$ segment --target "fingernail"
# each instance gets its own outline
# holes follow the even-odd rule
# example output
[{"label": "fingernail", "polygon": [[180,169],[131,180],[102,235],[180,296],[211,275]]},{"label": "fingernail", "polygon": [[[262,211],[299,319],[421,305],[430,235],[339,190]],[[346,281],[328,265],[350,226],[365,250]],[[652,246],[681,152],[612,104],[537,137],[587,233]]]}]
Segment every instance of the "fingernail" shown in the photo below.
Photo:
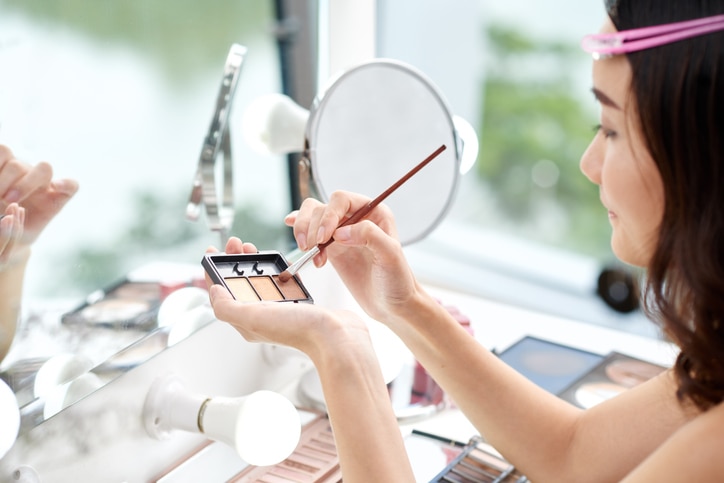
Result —
[{"label": "fingernail", "polygon": [[307,240],[305,234],[301,233],[297,236],[297,242],[300,249],[305,250],[307,249]]},{"label": "fingernail", "polygon": [[345,226],[336,230],[334,236],[335,240],[338,241],[342,242],[347,241],[351,239],[351,227],[349,226]]},{"label": "fingernail", "polygon": [[317,243],[322,243],[326,241],[326,231],[324,226],[320,226],[317,233]]},{"label": "fingernail", "polygon": [[20,194],[19,190],[15,189],[12,189],[7,192],[6,193],[3,199],[6,203],[10,203],[17,202],[20,198]]},{"label": "fingernail", "polygon": [[209,294],[210,300],[213,306],[214,301],[218,299],[224,298],[228,292],[224,287],[218,284],[213,284],[209,289]]},{"label": "fingernail", "polygon": [[71,181],[63,179],[53,181],[55,190],[62,193],[68,193],[74,190],[74,185]]}]

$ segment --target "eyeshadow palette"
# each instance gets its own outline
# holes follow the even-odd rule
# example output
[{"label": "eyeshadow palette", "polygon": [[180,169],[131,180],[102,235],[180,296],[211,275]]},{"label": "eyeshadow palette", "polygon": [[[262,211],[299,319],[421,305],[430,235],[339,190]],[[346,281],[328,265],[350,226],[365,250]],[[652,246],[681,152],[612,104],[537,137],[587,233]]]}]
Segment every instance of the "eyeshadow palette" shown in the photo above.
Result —
[{"label": "eyeshadow palette", "polygon": [[243,302],[275,301],[280,302],[306,302],[313,303],[313,300],[296,274],[283,283],[279,276],[289,265],[279,252],[269,251],[251,254],[206,254],[202,260],[202,265],[214,283],[224,285],[236,300]]},{"label": "eyeshadow palette", "polygon": [[342,481],[340,465],[329,420],[324,415],[320,415],[303,427],[301,438],[295,450],[287,459],[273,466],[250,466],[229,481],[235,483],[338,483]]},{"label": "eyeshadow palette", "polygon": [[645,361],[623,354],[614,351],[609,354],[596,366],[558,394],[563,399],[585,409],[592,407],[648,380],[655,377],[666,369],[665,367]]},{"label": "eyeshadow palette", "polygon": [[522,474],[510,463],[497,454],[493,449],[478,437],[474,437],[467,443],[447,467],[434,477],[430,482],[468,483],[525,483],[529,481],[526,476]]},{"label": "eyeshadow palette", "polygon": [[579,407],[587,409],[615,396],[659,374],[665,367],[613,351],[605,356],[530,336],[525,336],[498,355],[502,360],[542,388]]},{"label": "eyeshadow palette", "polygon": [[499,354],[499,358],[515,369],[536,384],[554,394],[559,393],[599,364],[603,360],[604,356],[594,353],[533,337],[527,335]]},{"label": "eyeshadow palette", "polygon": [[84,303],[70,312],[63,314],[61,320],[63,324],[126,329],[148,329],[156,325],[156,317],[162,296],[162,286],[156,282],[143,282],[124,279],[107,289],[97,291],[87,297]]}]

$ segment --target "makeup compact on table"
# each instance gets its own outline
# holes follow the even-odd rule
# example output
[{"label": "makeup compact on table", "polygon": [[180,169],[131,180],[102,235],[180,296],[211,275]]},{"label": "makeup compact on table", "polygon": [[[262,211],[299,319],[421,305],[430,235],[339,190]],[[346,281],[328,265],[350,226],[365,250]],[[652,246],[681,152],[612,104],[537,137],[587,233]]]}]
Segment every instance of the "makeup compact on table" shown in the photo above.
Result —
[{"label": "makeup compact on table", "polygon": [[79,325],[110,328],[148,330],[156,325],[156,315],[161,302],[161,285],[156,282],[135,281],[124,279],[106,289],[91,293],[82,304],[73,310],[62,315],[62,323],[70,325]]},{"label": "makeup compact on table", "polygon": [[536,337],[527,336],[522,338],[500,354],[502,360],[542,388],[581,408],[589,408],[640,384],[664,371],[664,366],[643,360],[629,355],[614,351],[604,355],[599,354]]},{"label": "makeup compact on table", "polygon": [[414,430],[405,438],[405,444],[412,461],[417,481],[456,483],[528,483],[528,478],[519,471],[516,467],[506,460],[493,448],[479,437],[474,435],[467,443],[454,440],[449,440],[434,434]]}]

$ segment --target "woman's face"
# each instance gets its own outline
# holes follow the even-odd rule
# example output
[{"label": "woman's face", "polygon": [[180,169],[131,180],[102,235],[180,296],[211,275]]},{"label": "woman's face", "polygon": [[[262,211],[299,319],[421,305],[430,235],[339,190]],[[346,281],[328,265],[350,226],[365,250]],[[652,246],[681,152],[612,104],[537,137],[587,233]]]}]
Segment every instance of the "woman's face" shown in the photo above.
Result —
[{"label": "woman's face", "polygon": [[[609,220],[613,228],[611,246],[617,257],[628,264],[646,266],[654,252],[664,209],[663,184],[658,170],[646,147],[639,125],[634,97],[631,91],[631,67],[625,56],[614,57],[593,62],[593,91],[601,106],[600,125],[594,138],[580,161],[581,170],[591,181],[599,186],[601,202],[608,211]],[[608,20],[602,31],[616,31]]]}]

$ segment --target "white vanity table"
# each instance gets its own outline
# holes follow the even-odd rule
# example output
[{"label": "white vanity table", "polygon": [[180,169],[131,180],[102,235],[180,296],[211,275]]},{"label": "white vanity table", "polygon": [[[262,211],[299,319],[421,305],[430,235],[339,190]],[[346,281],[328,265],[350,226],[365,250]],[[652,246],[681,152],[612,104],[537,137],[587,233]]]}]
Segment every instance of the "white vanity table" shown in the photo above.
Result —
[{"label": "white vanity table", "polygon": [[[234,396],[247,394],[260,389],[272,389],[298,404],[299,382],[311,367],[309,361],[299,355],[279,355],[278,348],[245,342],[237,332],[226,324],[216,321],[203,327],[191,336],[178,342],[32,429],[21,434],[15,445],[0,462],[0,481],[60,482],[67,481],[154,481],[207,442],[203,435],[175,431],[165,440],[154,439],[144,430],[143,406],[148,392],[158,378],[168,374],[178,375],[190,390],[212,396]],[[476,338],[486,347],[500,351],[524,336],[531,335],[602,354],[614,350],[663,365],[670,365],[675,355],[675,349],[665,342],[529,311],[429,285],[429,292],[447,305],[455,306],[470,319]],[[215,442],[199,452],[193,462],[163,481],[192,481],[201,472],[204,481],[226,481],[213,474],[237,471],[245,465],[231,449]],[[406,434],[415,429],[464,442],[477,432],[458,411],[449,408],[431,417],[402,424],[401,430]],[[317,304],[358,309],[331,269],[307,269],[302,275]]]},{"label": "white vanity table", "polygon": [[[533,336],[604,355],[612,351],[616,351],[658,364],[668,366],[672,364],[677,354],[677,349],[667,342],[594,325],[538,313],[435,287],[428,287],[429,292],[437,297],[446,304],[454,305],[470,318],[476,338],[483,346],[501,352],[515,342],[525,336]],[[452,411],[427,420],[414,423],[412,427],[460,441],[465,441],[476,432],[459,413]]]}]

